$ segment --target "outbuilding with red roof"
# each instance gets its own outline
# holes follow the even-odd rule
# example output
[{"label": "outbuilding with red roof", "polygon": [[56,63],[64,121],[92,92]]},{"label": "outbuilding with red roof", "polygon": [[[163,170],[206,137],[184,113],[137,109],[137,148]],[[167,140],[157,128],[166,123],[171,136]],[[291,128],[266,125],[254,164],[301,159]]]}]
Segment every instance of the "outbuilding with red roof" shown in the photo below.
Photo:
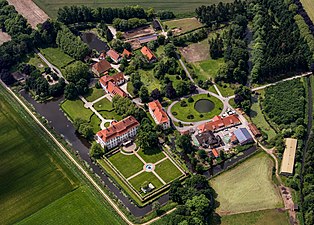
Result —
[{"label": "outbuilding with red roof", "polygon": [[157,125],[161,125],[163,129],[167,129],[170,128],[170,120],[167,114],[163,109],[159,101],[157,100],[156,100],[149,103],[148,104],[149,111],[154,120]]},{"label": "outbuilding with red roof", "polygon": [[147,59],[149,63],[155,62],[157,59],[156,57],[150,49],[146,46],[144,46],[141,50],[141,52]]}]

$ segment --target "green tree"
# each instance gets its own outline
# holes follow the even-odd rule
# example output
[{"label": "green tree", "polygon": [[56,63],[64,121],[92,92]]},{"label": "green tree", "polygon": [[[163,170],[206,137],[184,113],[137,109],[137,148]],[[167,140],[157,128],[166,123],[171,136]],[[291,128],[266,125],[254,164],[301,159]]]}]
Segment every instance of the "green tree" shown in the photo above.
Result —
[{"label": "green tree", "polygon": [[101,147],[98,143],[94,142],[93,143],[90,149],[89,153],[90,157],[92,157],[96,159],[100,159],[105,153],[105,149]]},{"label": "green tree", "polygon": [[187,199],[186,205],[191,211],[191,215],[194,217],[200,218],[203,222],[203,220],[208,214],[210,210],[210,201],[205,195],[201,194],[201,195],[194,196],[192,199],[188,200]]},{"label": "green tree", "polygon": [[93,136],[93,128],[91,124],[87,123],[82,123],[79,127],[78,132],[83,136],[88,139],[91,139]]},{"label": "green tree", "polygon": [[155,147],[158,146],[158,137],[154,128],[151,124],[149,120],[149,119],[146,118],[141,121],[141,125],[138,131],[137,137],[138,145],[142,148],[144,152],[149,153],[150,150],[153,150],[152,151],[157,148]]},{"label": "green tree", "polygon": [[78,95],[78,93],[76,87],[74,83],[69,83],[69,84],[65,86],[64,95],[65,93],[65,98],[70,100],[74,100],[77,99]]},{"label": "green tree", "polygon": [[77,61],[69,65],[65,68],[65,75],[66,79],[70,82],[76,83],[81,79],[88,79],[89,75],[89,67],[84,63],[80,61]]},{"label": "green tree", "polygon": [[146,86],[141,86],[139,94],[140,99],[141,97],[142,102],[147,102],[149,101],[149,97],[148,88],[147,90]]}]

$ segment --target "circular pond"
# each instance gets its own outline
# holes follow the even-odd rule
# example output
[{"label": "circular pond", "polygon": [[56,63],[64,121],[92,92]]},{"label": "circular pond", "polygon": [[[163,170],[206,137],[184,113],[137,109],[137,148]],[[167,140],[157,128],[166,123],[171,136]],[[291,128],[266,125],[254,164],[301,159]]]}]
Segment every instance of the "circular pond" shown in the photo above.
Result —
[{"label": "circular pond", "polygon": [[200,113],[205,113],[210,112],[215,108],[215,104],[211,101],[207,99],[201,99],[197,101],[194,105],[195,110],[199,112]]}]

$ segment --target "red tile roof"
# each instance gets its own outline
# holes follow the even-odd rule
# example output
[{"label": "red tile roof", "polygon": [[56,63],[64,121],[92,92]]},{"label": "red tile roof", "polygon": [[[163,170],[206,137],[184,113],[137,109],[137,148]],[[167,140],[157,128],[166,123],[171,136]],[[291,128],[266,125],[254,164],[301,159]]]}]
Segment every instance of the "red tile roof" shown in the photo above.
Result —
[{"label": "red tile roof", "polygon": [[126,56],[127,58],[131,56],[133,54],[131,52],[126,49],[124,49],[122,53],[122,56]]},{"label": "red tile roof", "polygon": [[169,119],[165,111],[163,110],[161,105],[159,101],[157,100],[154,101],[149,103],[148,102],[148,107],[152,110],[155,116],[157,121],[158,121],[158,125],[159,124],[165,123],[169,121]]},{"label": "red tile roof", "polygon": [[219,154],[217,150],[216,149],[212,149],[213,156],[214,155],[217,159],[219,156]]},{"label": "red tile roof", "polygon": [[103,73],[107,71],[112,68],[110,63],[106,60],[102,60],[98,62],[93,65],[93,69],[94,69],[99,73]]},{"label": "red tile roof", "polygon": [[100,78],[99,82],[100,80],[100,84],[101,83],[105,86],[107,86],[109,81],[113,82],[115,84],[123,80],[124,80],[124,74],[121,72],[118,73],[112,76],[106,75]]},{"label": "red tile roof", "polygon": [[137,127],[140,125],[138,121],[132,116],[130,116],[118,122],[113,124],[107,128],[98,132],[97,135],[105,142],[109,141],[109,140],[122,135],[126,133],[130,130],[135,127]]},{"label": "red tile roof", "polygon": [[148,47],[144,46],[141,50],[141,53],[148,58],[149,61],[151,61],[151,60],[156,58],[154,54],[152,52]]},{"label": "red tile roof", "polygon": [[109,93],[114,95],[118,95],[122,97],[127,97],[128,95],[118,86],[113,83],[114,82],[109,81],[108,84],[107,89]]},{"label": "red tile roof", "polygon": [[248,126],[251,131],[254,135],[255,136],[260,136],[261,134],[261,133],[255,125],[256,124],[251,123],[249,124],[248,125]]},{"label": "red tile roof", "polygon": [[213,131],[226,127],[228,127],[239,124],[241,123],[239,119],[236,115],[231,115],[223,118],[219,116],[215,116],[210,122],[207,122],[199,126],[198,125],[198,129],[201,133],[207,131]]},{"label": "red tile roof", "polygon": [[113,59],[113,60],[118,61],[118,60],[120,57],[119,52],[118,54],[115,50],[111,49],[106,53],[107,55],[108,56]]}]

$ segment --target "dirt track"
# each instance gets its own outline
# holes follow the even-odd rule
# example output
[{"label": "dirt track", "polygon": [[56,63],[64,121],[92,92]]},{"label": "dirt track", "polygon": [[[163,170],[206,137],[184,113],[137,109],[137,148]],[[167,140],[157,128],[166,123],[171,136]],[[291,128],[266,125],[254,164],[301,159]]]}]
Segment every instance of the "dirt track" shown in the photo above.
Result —
[{"label": "dirt track", "polygon": [[41,9],[31,0],[8,0],[8,1],[10,5],[14,5],[15,9],[23,16],[26,18],[30,25],[34,28],[38,25],[36,24],[42,23],[48,19],[50,17]]},{"label": "dirt track", "polygon": [[0,45],[1,45],[5,42],[12,40],[11,39],[10,35],[7,35],[9,34],[2,32],[0,29]]}]

